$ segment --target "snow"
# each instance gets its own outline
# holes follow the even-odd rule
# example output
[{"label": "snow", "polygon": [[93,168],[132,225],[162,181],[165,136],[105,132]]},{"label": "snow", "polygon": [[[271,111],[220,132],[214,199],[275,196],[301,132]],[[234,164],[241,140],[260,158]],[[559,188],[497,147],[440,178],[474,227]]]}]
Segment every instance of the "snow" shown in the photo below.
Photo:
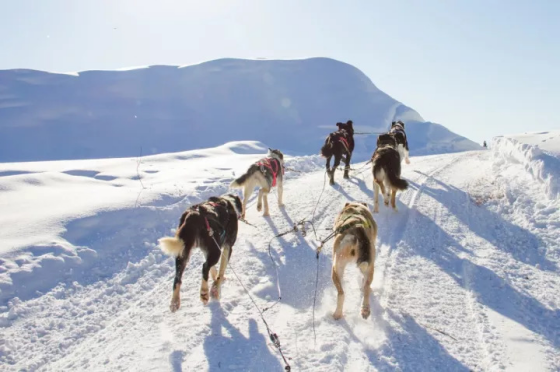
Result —
[{"label": "snow", "polygon": [[[203,306],[198,297],[202,256],[197,251],[183,276],[182,307],[176,314],[169,311],[174,263],[155,246],[157,239],[175,230],[181,212],[191,204],[227,191],[229,182],[265,153],[269,144],[246,140],[206,149],[129,158],[0,164],[0,328],[0,369],[10,371],[111,370],[282,371],[283,361],[270,343],[262,320],[234,274],[233,269],[261,309],[271,305],[277,297],[276,270],[267,252],[268,243],[274,235],[292,229],[293,223],[310,217],[324,186],[314,221],[320,239],[325,237],[346,200],[368,201],[371,208],[372,182],[370,167],[355,163],[349,181],[337,176],[338,185],[325,187],[324,160],[316,156],[287,158],[287,167],[304,172],[287,171],[284,189],[286,207],[279,210],[271,196],[271,218],[263,218],[256,210],[253,195],[247,217],[255,226],[241,224],[220,301]],[[379,227],[370,319],[360,317],[359,270],[348,266],[344,282],[346,296],[343,320],[332,320],[337,295],[330,277],[332,240],[325,246],[318,262],[315,258],[316,239],[310,229],[305,237],[295,232],[273,240],[271,253],[277,264],[282,296],[281,303],[263,314],[273,331],[277,333],[293,371],[437,371],[554,371],[560,369],[560,246],[560,200],[547,197],[547,183],[535,182],[523,161],[511,161],[515,150],[498,162],[494,150],[411,157],[411,165],[403,165],[403,175],[410,183],[410,189],[398,195],[399,213],[383,208],[374,217]],[[318,280],[314,338],[312,312],[317,268]],[[492,147],[515,146],[499,139]]]},{"label": "snow", "polygon": [[[0,162],[8,162],[133,157],[139,156],[141,147],[146,155],[213,147],[232,141],[256,140],[292,155],[316,155],[328,133],[336,129],[335,122],[352,119],[358,132],[382,132],[387,130],[392,120],[404,120],[412,140],[410,153],[418,155],[479,149],[478,144],[451,132],[442,126],[425,121],[417,112],[379,90],[366,75],[351,65],[326,58],[308,58],[299,60],[259,60],[221,59],[184,67],[172,66],[145,66],[114,71],[84,71],[75,76],[31,70],[0,70]],[[373,134],[357,136],[355,160],[367,160],[374,150],[375,138]]]},{"label": "snow", "polygon": [[[492,149],[496,163],[507,162],[514,162],[522,164],[527,172],[532,175],[534,179],[539,181],[545,184],[548,197],[553,199],[560,197],[560,131],[542,133],[495,137],[492,144]],[[546,135],[546,139],[541,138]],[[543,142],[547,144],[543,147]]]}]

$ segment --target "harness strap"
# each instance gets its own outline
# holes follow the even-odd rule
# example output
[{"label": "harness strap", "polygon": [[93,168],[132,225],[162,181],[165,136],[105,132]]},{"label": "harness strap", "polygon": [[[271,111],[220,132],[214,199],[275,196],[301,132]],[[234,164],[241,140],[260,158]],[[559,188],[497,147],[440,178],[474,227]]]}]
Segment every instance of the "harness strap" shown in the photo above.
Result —
[{"label": "harness strap", "polygon": [[[282,174],[284,174],[284,170],[281,166],[279,160],[274,158],[264,158],[257,163],[261,168],[265,167],[269,169],[272,174],[273,177],[272,184],[273,187],[276,186],[278,171],[279,173],[279,168],[282,168]],[[274,169],[272,165],[272,164],[274,164]]]}]

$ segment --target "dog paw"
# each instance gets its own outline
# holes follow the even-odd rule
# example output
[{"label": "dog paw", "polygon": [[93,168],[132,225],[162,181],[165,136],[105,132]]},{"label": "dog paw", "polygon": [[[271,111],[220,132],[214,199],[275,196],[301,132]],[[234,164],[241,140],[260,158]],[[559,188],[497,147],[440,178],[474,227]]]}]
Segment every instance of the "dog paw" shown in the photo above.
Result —
[{"label": "dog paw", "polygon": [[176,300],[178,301],[172,301],[170,305],[170,311],[173,313],[177,311],[180,307],[180,300]]},{"label": "dog paw", "polygon": [[284,203],[280,203],[279,202],[278,207],[281,208],[285,207],[285,204]]},{"label": "dog paw", "polygon": [[370,315],[371,311],[369,306],[366,306],[361,308],[361,316],[364,318],[362,319],[367,319]]},{"label": "dog paw", "polygon": [[213,284],[211,289],[210,294],[213,299],[219,300],[220,298],[220,291],[218,285],[214,284]]},{"label": "dog paw", "polygon": [[209,298],[208,292],[201,292],[200,294],[200,298],[204,305],[208,304]]},{"label": "dog paw", "polygon": [[385,206],[387,206],[388,208],[389,204],[389,201],[387,200],[388,201],[384,201]]},{"label": "dog paw", "polygon": [[270,213],[268,212],[264,212],[263,215],[263,217],[269,217],[270,215]]},{"label": "dog paw", "polygon": [[259,213],[262,209],[262,205],[261,204],[257,204],[257,211],[259,211]]},{"label": "dog paw", "polygon": [[374,208],[373,213],[379,213],[379,208],[377,204]]},{"label": "dog paw", "polygon": [[398,208],[396,207],[393,208],[393,209],[395,213],[398,212]]},{"label": "dog paw", "polygon": [[337,320],[341,319],[343,314],[342,315],[342,311],[336,311],[333,313],[333,317],[336,321]]},{"label": "dog paw", "polygon": [[405,159],[406,164],[410,164],[410,160],[409,159]]}]

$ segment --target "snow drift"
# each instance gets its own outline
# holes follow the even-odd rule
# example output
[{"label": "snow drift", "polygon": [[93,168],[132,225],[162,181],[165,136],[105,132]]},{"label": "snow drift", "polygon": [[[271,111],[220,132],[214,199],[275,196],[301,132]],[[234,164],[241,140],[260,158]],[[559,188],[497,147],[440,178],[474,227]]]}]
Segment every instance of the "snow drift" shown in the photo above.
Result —
[{"label": "snow drift", "polygon": [[[365,74],[350,65],[324,57],[301,60],[255,60],[221,59],[187,67],[159,66],[117,71],[89,71],[76,74],[60,74],[21,69],[0,71],[0,162],[102,158],[139,156],[142,147],[143,154],[165,153],[217,146],[227,142],[249,140],[261,141],[292,155],[317,154],[326,135],[336,129],[335,122],[352,119],[358,132],[385,132],[392,120],[404,120],[411,139],[411,151],[413,155],[450,152],[479,149],[478,145],[435,124],[426,121],[415,111],[392,98],[377,88]],[[362,160],[372,155],[376,136],[357,136],[355,160]]]},{"label": "snow drift", "polygon": [[[496,163],[507,161],[519,163],[523,165],[526,171],[530,173],[534,178],[544,184],[549,198],[557,198],[560,194],[560,158],[556,157],[549,153],[542,151],[537,144],[524,143],[512,136],[500,136],[493,139],[492,147],[494,158]],[[557,153],[560,153],[560,149],[555,149]],[[522,137],[527,141],[526,135]]]}]

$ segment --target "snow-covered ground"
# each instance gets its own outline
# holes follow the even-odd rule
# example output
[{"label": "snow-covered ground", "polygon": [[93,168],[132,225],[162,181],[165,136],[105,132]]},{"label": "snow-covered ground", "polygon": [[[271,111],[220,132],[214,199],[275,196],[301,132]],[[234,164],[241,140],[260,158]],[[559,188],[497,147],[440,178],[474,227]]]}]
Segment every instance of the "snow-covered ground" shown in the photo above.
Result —
[{"label": "snow-covered ground", "polygon": [[[279,210],[271,197],[271,218],[262,218],[251,201],[247,219],[256,226],[241,224],[220,302],[203,306],[198,298],[202,254],[194,254],[183,279],[181,310],[172,314],[169,310],[174,264],[155,245],[158,238],[173,232],[181,212],[192,203],[226,191],[230,180],[266,152],[264,144],[242,141],[211,149],[128,159],[0,164],[0,301],[0,369],[11,371],[31,370],[62,371],[70,370],[281,371],[284,363],[270,343],[261,319],[233,273],[233,268],[261,308],[270,306],[277,297],[275,268],[268,255],[267,244],[274,235],[290,229],[295,221],[310,217],[325,183],[323,160],[317,157],[290,158],[287,166],[304,172],[287,172],[285,187],[285,209]],[[492,151],[477,151],[411,158],[412,164],[403,166],[403,176],[410,181],[410,189],[398,195],[399,213],[383,208],[375,218],[379,227],[372,301],[372,316],[365,321],[359,316],[358,270],[349,267],[345,278],[346,298],[343,321],[332,320],[336,294],[330,276],[332,241],[327,244],[317,265],[314,234],[288,234],[272,242],[272,254],[277,263],[283,298],[280,304],[265,313],[266,320],[279,337],[293,371],[556,371],[560,369],[560,200],[546,197],[546,184],[534,181],[521,162],[497,161]],[[371,169],[367,166],[344,181],[337,172],[338,185],[325,187],[314,220],[320,237],[326,237],[337,213],[347,200],[372,201]],[[312,312],[317,268],[318,281],[314,336]]]}]

